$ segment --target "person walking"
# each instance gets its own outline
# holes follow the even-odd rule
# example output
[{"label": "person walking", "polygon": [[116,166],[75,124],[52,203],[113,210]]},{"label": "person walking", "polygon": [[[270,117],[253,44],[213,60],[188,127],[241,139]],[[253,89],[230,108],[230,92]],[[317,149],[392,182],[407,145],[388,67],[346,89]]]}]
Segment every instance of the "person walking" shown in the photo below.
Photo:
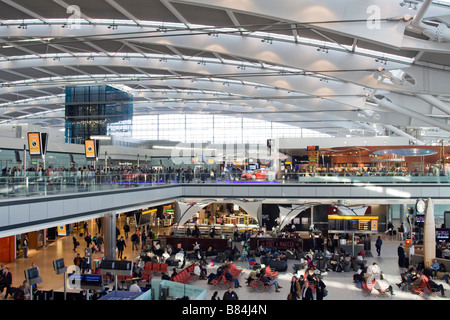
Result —
[{"label": "person walking", "polygon": [[119,240],[118,240],[116,244],[118,251],[118,258],[121,259],[123,258],[123,253],[124,249],[126,246],[126,244],[123,236],[121,236]]},{"label": "person walking", "polygon": [[136,247],[136,250],[139,250],[139,237],[136,233],[136,232],[132,234],[131,238],[132,246],[132,250],[135,250]]},{"label": "person walking", "polygon": [[22,244],[24,252],[24,258],[28,258],[28,254],[29,242],[28,236],[26,233],[23,240],[23,244]]},{"label": "person walking", "polygon": [[382,241],[382,240],[380,236],[378,236],[378,237],[375,244],[376,250],[379,257],[381,253]]},{"label": "person walking", "polygon": [[100,234],[97,239],[97,244],[99,252],[103,252],[103,250],[102,246],[104,241],[103,234]]},{"label": "person walking", "polygon": [[321,275],[316,274],[315,276],[315,280],[316,298],[318,300],[323,300],[323,299],[327,294],[326,286],[322,280],[320,276]]},{"label": "person walking", "polygon": [[76,252],[76,249],[80,243],[79,243],[78,239],[74,236],[73,237],[73,251]]},{"label": "person walking", "polygon": [[125,235],[125,239],[128,239],[128,235],[130,231],[130,228],[128,224],[126,223],[123,227],[123,228]]},{"label": "person walking", "polygon": [[288,300],[298,300],[300,296],[300,292],[301,288],[299,283],[296,277],[294,275],[291,279],[290,292],[288,296]]},{"label": "person walking", "polygon": [[91,235],[89,232],[85,237],[84,239],[86,243],[86,248],[89,248],[92,241]]},{"label": "person walking", "polygon": [[141,235],[141,250],[144,250],[145,249],[145,245],[147,237],[145,230],[144,230]]}]

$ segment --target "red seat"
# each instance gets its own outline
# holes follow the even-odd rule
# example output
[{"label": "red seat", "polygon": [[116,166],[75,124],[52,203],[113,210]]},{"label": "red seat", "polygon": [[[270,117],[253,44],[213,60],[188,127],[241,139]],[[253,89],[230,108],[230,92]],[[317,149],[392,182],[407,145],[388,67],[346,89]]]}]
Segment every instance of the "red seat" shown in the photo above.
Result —
[{"label": "red seat", "polygon": [[150,262],[146,262],[144,266],[144,271],[151,271],[152,269],[152,263]]},{"label": "red seat", "polygon": [[160,271],[160,264],[158,263],[153,263],[152,266],[152,271]]}]

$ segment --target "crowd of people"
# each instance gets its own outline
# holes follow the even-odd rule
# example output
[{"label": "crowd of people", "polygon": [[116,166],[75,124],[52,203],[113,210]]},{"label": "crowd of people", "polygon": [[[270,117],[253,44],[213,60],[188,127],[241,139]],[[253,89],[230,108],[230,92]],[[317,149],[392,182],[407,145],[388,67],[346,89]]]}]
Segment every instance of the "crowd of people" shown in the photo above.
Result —
[{"label": "crowd of people", "polygon": [[[185,183],[196,182],[213,182],[220,179],[225,180],[240,180],[242,173],[249,171],[236,167],[221,167],[220,169],[214,166],[142,166],[131,165],[109,166],[106,168],[102,165],[98,165],[96,169],[93,165],[76,165],[73,163],[66,166],[59,166],[49,165],[44,168],[43,165],[35,166],[30,167],[24,170],[23,166],[19,165],[2,168],[1,176],[10,178],[12,183],[15,179],[20,182],[20,178],[27,177],[45,178],[49,181],[58,182],[64,179],[69,182],[75,179],[81,180],[85,180],[90,183],[103,183],[107,181],[134,181],[138,182],[145,181],[176,181]],[[305,169],[300,167],[294,168],[286,167],[279,176],[280,179],[291,181],[301,181],[301,178],[307,176],[334,176],[336,177],[343,176],[424,176],[437,175],[437,172],[442,176],[444,171],[437,171],[430,167],[423,171],[418,170],[417,168],[412,171],[407,171],[399,169],[391,170],[385,168],[379,169],[371,167],[364,170],[350,171],[344,167],[340,168],[335,168],[327,167],[315,172],[309,172]]]}]

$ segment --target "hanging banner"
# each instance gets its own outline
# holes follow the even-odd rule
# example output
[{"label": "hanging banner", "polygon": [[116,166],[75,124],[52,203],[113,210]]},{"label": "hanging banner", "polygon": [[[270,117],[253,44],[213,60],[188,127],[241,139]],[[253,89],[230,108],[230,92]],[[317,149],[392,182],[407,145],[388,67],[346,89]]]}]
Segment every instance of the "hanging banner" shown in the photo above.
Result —
[{"label": "hanging banner", "polygon": [[96,157],[95,144],[95,140],[85,140],[85,154],[86,158],[91,159],[95,159]]},{"label": "hanging banner", "polygon": [[41,136],[39,132],[29,132],[28,135],[28,140],[29,152],[30,156],[40,156],[42,155],[41,148]]}]

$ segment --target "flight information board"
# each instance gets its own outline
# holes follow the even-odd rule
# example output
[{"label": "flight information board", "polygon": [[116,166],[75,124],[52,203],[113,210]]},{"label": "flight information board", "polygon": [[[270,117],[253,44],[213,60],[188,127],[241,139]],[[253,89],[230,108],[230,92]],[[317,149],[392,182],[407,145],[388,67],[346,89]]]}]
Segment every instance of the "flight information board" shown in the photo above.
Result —
[{"label": "flight information board", "polygon": [[328,230],[333,231],[359,231],[363,232],[372,231],[378,231],[378,217],[368,216],[348,216],[328,215]]}]

